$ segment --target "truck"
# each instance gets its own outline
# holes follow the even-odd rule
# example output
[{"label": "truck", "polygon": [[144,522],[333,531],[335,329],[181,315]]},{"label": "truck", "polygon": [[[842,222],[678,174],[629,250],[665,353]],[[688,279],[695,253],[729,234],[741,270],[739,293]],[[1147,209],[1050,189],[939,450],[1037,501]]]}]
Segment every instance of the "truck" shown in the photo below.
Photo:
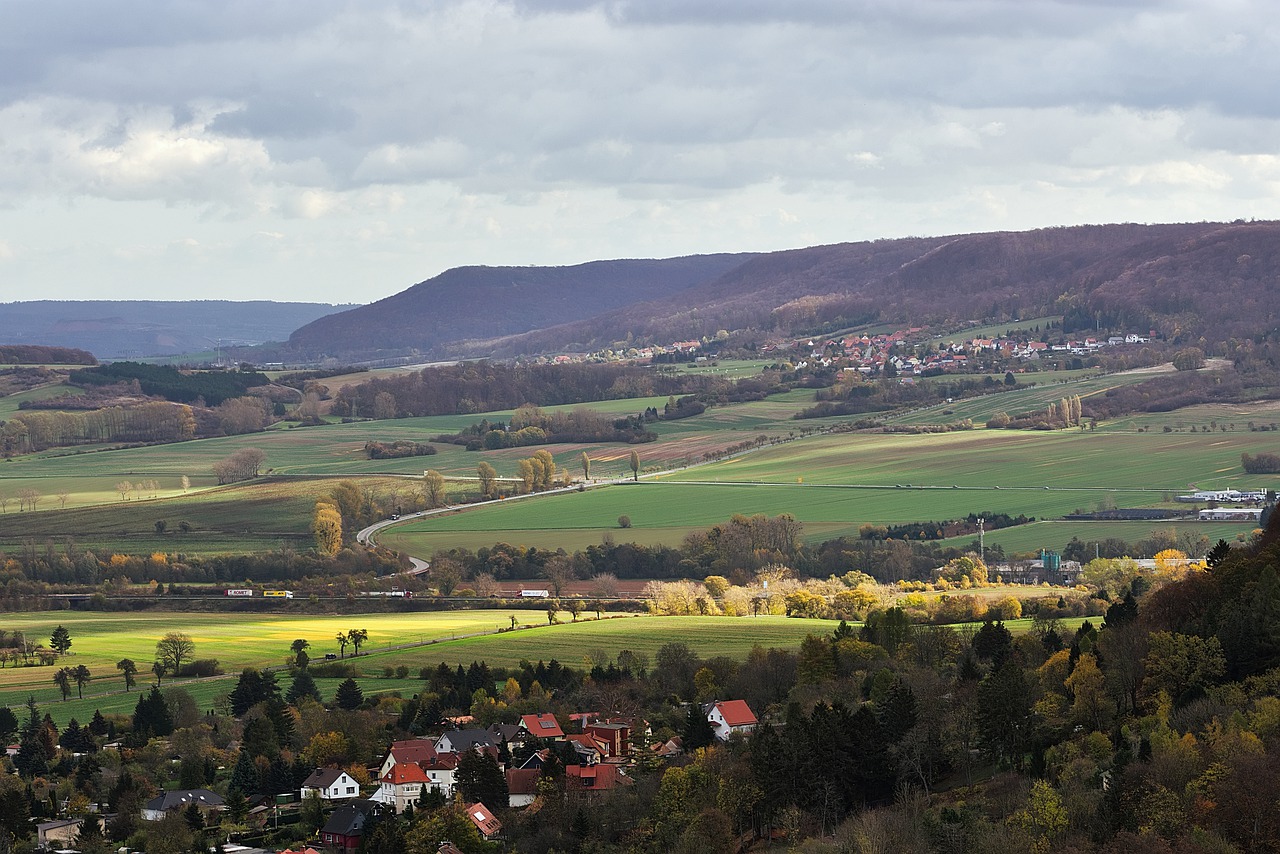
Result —
[{"label": "truck", "polygon": [[549,590],[543,589],[522,589],[520,592],[520,598],[549,598],[550,594]]},{"label": "truck", "polygon": [[292,591],[284,590],[268,590],[263,592],[262,596],[272,598],[281,598],[292,599],[294,595]]},{"label": "truck", "polygon": [[252,589],[228,589],[224,591],[224,595],[230,597],[250,597],[254,594]]}]

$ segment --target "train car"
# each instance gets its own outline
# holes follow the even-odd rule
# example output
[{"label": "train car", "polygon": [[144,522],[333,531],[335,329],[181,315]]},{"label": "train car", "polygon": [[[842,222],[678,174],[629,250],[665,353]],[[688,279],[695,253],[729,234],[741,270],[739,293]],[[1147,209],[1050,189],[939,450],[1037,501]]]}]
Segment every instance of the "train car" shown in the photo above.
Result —
[{"label": "train car", "polygon": [[293,599],[293,592],[285,590],[270,590],[262,592],[264,597],[275,598],[280,598]]},{"label": "train car", "polygon": [[228,589],[224,591],[224,595],[230,597],[250,597],[254,594],[252,589]]}]

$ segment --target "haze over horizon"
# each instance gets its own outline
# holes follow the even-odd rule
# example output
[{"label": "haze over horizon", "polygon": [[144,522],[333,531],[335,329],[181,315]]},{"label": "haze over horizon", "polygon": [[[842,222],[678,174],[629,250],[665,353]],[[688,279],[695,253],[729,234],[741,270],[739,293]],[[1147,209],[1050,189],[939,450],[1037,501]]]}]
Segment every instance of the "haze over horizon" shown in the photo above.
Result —
[{"label": "haze over horizon", "polygon": [[981,0],[798,0],[791,2],[692,0],[444,0],[424,4],[315,2],[164,4],[17,0],[0,6],[0,299],[244,299],[366,304],[460,265],[568,265],[599,259],[770,250],[855,240],[1106,222],[1280,219],[1280,26],[1264,2]]}]

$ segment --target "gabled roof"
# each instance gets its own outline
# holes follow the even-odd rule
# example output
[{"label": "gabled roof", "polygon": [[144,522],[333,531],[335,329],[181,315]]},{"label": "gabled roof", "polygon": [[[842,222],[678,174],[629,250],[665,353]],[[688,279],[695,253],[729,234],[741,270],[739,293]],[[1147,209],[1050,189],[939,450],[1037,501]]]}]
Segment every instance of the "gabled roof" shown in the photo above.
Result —
[{"label": "gabled roof", "polygon": [[544,713],[533,715],[524,715],[521,719],[522,724],[531,735],[538,738],[564,738],[565,734],[553,714],[549,713]]},{"label": "gabled roof", "polygon": [[331,786],[336,782],[346,773],[343,769],[331,768],[315,769],[301,785],[301,788],[310,788],[325,789]]},{"label": "gabled roof", "polygon": [[473,748],[478,745],[483,746],[495,745],[495,735],[488,730],[484,729],[459,729],[445,732],[436,743],[436,749],[439,750],[439,746],[442,740],[447,739],[454,752],[460,752],[464,750]]},{"label": "gabled roof", "polygon": [[502,825],[493,814],[491,810],[482,803],[477,803],[466,806],[466,814],[475,825],[482,835],[487,838],[498,834],[501,830]]},{"label": "gabled roof", "polygon": [[718,710],[728,726],[733,727],[754,725],[759,722],[745,701],[741,700],[730,700],[728,701],[720,701],[714,704],[713,708]]},{"label": "gabled roof", "polygon": [[541,775],[540,770],[532,768],[513,768],[507,770],[505,774],[510,795],[536,795],[536,787]]},{"label": "gabled roof", "polygon": [[382,804],[365,799],[349,802],[339,807],[330,816],[321,832],[349,836],[359,836],[369,815],[383,809]]},{"label": "gabled roof", "polygon": [[430,779],[422,766],[416,763],[398,763],[381,778],[382,782],[396,785],[416,783],[429,783]]},{"label": "gabled roof", "polygon": [[624,784],[631,782],[617,765],[571,765],[565,766],[566,784],[583,789],[598,790],[609,790]]},{"label": "gabled roof", "polygon": [[179,790],[167,792],[145,803],[143,809],[151,811],[168,811],[195,803],[200,806],[211,808],[224,806],[224,801],[222,797],[207,789],[195,789],[191,790]]},{"label": "gabled roof", "polygon": [[390,748],[389,755],[393,756],[396,763],[407,762],[418,762],[430,759],[436,754],[436,746],[430,739],[413,739],[393,743]]}]

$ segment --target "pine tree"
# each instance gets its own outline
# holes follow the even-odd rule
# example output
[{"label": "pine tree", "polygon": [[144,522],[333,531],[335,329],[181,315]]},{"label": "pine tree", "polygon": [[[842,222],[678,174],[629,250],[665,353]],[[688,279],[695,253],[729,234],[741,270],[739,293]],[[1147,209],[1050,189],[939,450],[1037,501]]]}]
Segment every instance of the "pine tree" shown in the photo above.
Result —
[{"label": "pine tree", "polygon": [[257,793],[260,789],[259,773],[252,755],[242,748],[228,784],[228,791],[238,793],[242,796]]},{"label": "pine tree", "polygon": [[335,695],[335,701],[340,708],[347,710],[353,710],[359,708],[364,702],[363,694],[359,686],[353,678],[349,677],[339,685]]},{"label": "pine tree", "polygon": [[304,697],[310,697],[317,701],[322,702],[321,694],[313,679],[306,669],[298,671],[294,678],[288,691],[285,696],[285,700],[291,705],[296,705]]}]

